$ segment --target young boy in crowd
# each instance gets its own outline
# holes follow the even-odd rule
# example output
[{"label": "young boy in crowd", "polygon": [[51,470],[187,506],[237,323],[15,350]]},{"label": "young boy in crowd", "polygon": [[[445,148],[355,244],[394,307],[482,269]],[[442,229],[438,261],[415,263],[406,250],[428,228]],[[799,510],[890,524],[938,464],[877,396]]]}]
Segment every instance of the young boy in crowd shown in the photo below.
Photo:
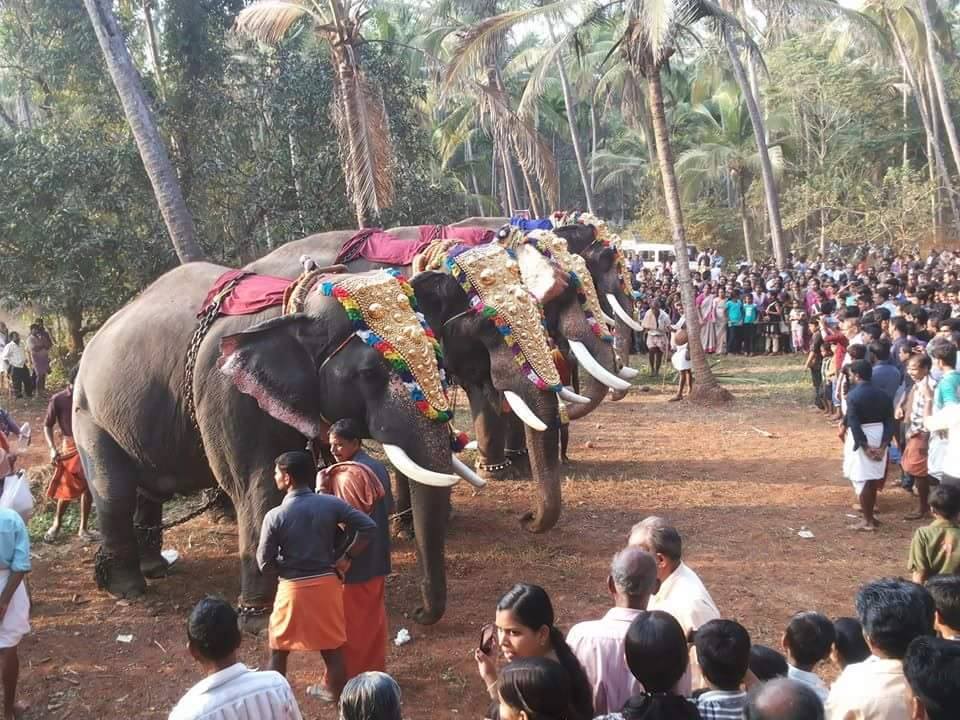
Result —
[{"label": "young boy in crowd", "polygon": [[911,572],[914,582],[923,583],[933,576],[941,574],[955,574],[960,572],[960,503],[960,487],[949,485],[942,485],[932,490],[929,496],[929,506],[934,519],[929,525],[919,528],[914,532],[909,553],[908,568]]},{"label": "young boy in crowd", "polygon": [[758,311],[757,307],[754,303],[753,293],[747,291],[743,298],[743,321],[742,332],[744,353],[748,356],[752,355],[754,351],[756,325],[758,320]]},{"label": "young boy in crowd", "polygon": [[814,390],[815,406],[822,408],[822,387],[824,380],[822,373],[822,352],[823,342],[818,321],[811,320],[809,324],[811,337],[810,342],[810,348],[806,358],[805,366],[809,369]]},{"label": "young boy in crowd", "polygon": [[864,638],[862,625],[857,618],[849,617],[840,617],[834,623],[835,639],[831,654],[831,658],[841,671],[850,665],[862,662],[871,656],[871,652]]},{"label": "young boy in crowd", "polygon": [[836,372],[834,356],[834,349],[831,344],[824,342],[821,348],[821,373],[823,380],[823,389],[822,391],[823,403],[822,407],[828,416],[834,417],[839,408],[838,403],[835,399]]},{"label": "young boy in crowd", "polygon": [[960,575],[938,575],[928,580],[925,586],[930,593],[934,600],[936,610],[934,626],[938,634],[945,639],[960,642]]},{"label": "young boy in crowd", "polygon": [[[805,334],[805,314],[803,309],[800,305],[796,305],[789,311],[789,317],[791,329],[792,347],[794,352],[802,352],[806,349]],[[810,326],[810,331],[811,335],[819,331],[819,325],[815,322],[811,321],[806,325]],[[811,342],[811,350],[814,346]]]},{"label": "young boy in crowd", "polygon": [[694,699],[702,720],[730,720],[741,717],[746,695],[742,687],[749,668],[751,641],[747,630],[736,621],[717,619],[706,623],[696,630],[694,642],[700,667],[709,689]]},{"label": "young boy in crowd", "polygon": [[759,681],[764,682],[779,677],[786,677],[789,670],[788,662],[783,654],[768,646],[753,644],[750,651],[749,670]]},{"label": "young boy in crowd", "polygon": [[814,671],[816,665],[829,657],[836,638],[835,630],[832,622],[827,617],[815,612],[801,612],[794,615],[787,627],[782,638],[782,646],[789,662],[788,677],[811,687],[817,694],[823,703],[830,692],[827,686]]}]

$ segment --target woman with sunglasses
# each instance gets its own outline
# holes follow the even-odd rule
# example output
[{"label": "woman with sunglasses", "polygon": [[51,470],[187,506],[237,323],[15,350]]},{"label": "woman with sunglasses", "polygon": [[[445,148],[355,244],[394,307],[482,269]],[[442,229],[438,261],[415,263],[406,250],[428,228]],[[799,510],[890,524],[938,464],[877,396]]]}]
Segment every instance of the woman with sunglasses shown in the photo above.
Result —
[{"label": "woman with sunglasses", "polygon": [[[498,647],[507,663],[523,658],[545,658],[557,662],[566,673],[570,689],[570,712],[561,720],[588,720],[593,717],[592,690],[584,670],[566,642],[563,634],[554,624],[554,611],[547,593],[539,586],[520,583],[509,590],[497,603],[495,624],[486,626],[481,637],[481,647],[474,651],[479,673],[495,706],[487,716],[493,720],[507,720],[500,715],[496,660]],[[538,718],[527,714],[528,720]]]}]

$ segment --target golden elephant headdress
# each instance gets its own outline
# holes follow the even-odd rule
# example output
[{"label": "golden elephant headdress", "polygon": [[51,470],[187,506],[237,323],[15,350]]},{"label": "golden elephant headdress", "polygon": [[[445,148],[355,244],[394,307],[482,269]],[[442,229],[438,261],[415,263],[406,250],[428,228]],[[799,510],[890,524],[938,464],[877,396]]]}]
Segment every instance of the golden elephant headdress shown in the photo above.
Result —
[{"label": "golden elephant headdress", "polygon": [[449,422],[453,415],[446,392],[446,379],[440,346],[417,306],[413,290],[399,272],[390,268],[366,273],[326,277],[318,283],[319,293],[337,299],[353,324],[356,336],[380,353],[403,382],[420,412],[433,421]]},{"label": "golden elephant headdress", "polygon": [[467,294],[471,310],[491,320],[497,328],[525,376],[543,390],[558,391],[563,387],[551,353],[540,305],[522,283],[517,262],[505,248],[496,243],[473,247],[457,245],[448,252],[445,263],[445,270],[456,279]]}]

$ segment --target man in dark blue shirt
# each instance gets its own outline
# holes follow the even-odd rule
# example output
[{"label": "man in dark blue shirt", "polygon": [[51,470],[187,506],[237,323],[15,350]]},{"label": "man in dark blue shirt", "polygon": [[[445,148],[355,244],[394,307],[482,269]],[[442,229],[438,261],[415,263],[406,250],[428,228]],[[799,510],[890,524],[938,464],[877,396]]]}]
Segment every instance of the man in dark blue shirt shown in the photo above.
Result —
[{"label": "man in dark blue shirt", "polygon": [[848,370],[853,386],[847,396],[847,410],[841,430],[845,442],[844,451],[844,474],[852,483],[859,499],[863,519],[861,523],[850,527],[855,530],[874,531],[878,525],[874,513],[877,494],[885,476],[887,461],[887,450],[894,431],[894,416],[892,399],[882,390],[872,384],[873,369],[868,360],[856,360],[849,365]]},{"label": "man in dark blue shirt", "polygon": [[[321,651],[327,670],[327,682],[336,700],[346,680],[341,648],[346,640],[342,576],[349,567],[351,558],[366,549],[376,530],[376,525],[371,518],[334,496],[316,494],[313,489],[316,469],[312,455],[302,450],[282,454],[276,461],[275,478],[277,488],[286,495],[281,504],[267,513],[262,526],[257,558],[261,570],[276,571],[279,577],[278,589],[269,623],[269,637],[271,652],[270,668],[285,675],[289,651]],[[347,531],[344,541],[337,543],[338,525],[343,525]]]},{"label": "man in dark blue shirt", "polygon": [[873,360],[872,377],[871,384],[885,393],[893,403],[903,380],[903,374],[900,368],[893,364],[891,360],[891,344],[883,339],[871,343],[869,347]]}]

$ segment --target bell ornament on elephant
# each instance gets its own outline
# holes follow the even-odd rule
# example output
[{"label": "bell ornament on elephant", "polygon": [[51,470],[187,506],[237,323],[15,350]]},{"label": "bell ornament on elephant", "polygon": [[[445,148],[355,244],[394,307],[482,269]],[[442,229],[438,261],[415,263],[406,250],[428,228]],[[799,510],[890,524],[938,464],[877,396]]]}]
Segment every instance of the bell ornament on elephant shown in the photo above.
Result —
[{"label": "bell ornament on elephant", "polygon": [[[408,287],[390,274],[316,276],[317,284],[284,308],[283,297],[290,280],[276,278],[262,305],[239,291],[242,275],[211,298],[208,290],[224,282],[226,268],[207,263],[191,263],[168,272],[110,319],[90,342],[82,358],[75,389],[74,430],[80,455],[96,502],[103,539],[96,563],[98,584],[113,594],[128,597],[145,592],[144,574],[155,575],[163,571],[159,537],[163,502],[211,487],[221,487],[236,507],[240,558],[240,602],[248,628],[263,624],[276,588],[276,577],[259,573],[255,557],[263,515],[282,500],[273,479],[275,457],[288,450],[301,448],[339,418],[353,418],[413,478],[414,520],[434,523],[445,518],[451,488],[465,468],[452,458],[449,411],[435,345],[410,303]],[[423,604],[414,614],[421,622],[436,622],[446,609],[443,531],[418,547],[424,580],[421,585]]]}]

